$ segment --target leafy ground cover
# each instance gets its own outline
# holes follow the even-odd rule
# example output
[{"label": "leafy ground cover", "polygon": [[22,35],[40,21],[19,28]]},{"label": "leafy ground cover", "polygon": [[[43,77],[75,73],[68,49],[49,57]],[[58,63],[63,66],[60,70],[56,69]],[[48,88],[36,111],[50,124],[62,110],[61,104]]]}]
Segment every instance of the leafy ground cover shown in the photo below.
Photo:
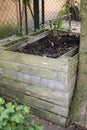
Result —
[{"label": "leafy ground cover", "polygon": [[43,126],[34,122],[35,121],[30,121],[25,117],[29,114],[30,110],[30,107],[29,107],[25,105],[20,105],[15,102],[16,103],[8,102],[7,104],[3,98],[0,98],[0,130],[43,130]]}]

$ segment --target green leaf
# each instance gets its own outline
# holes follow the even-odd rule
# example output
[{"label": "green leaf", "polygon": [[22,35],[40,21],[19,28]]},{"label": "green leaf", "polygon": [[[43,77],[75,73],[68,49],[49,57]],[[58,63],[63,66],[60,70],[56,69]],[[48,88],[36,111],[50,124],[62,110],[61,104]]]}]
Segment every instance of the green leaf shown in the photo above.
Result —
[{"label": "green leaf", "polygon": [[5,112],[9,114],[12,113],[14,113],[14,106],[11,107],[7,109],[6,110]]},{"label": "green leaf", "polygon": [[28,130],[36,130],[34,128],[30,126],[30,127],[26,129]]},{"label": "green leaf", "polygon": [[3,126],[6,126],[8,124],[6,120],[3,121]]},{"label": "green leaf", "polygon": [[13,121],[17,123],[24,123],[24,116],[23,118],[22,114],[18,113],[16,114],[15,114],[11,117],[11,121]]},{"label": "green leaf", "polygon": [[3,126],[3,122],[0,122],[0,128],[1,130]]},{"label": "green leaf", "polygon": [[57,20],[57,25],[58,29],[61,29],[62,27],[62,23],[63,25],[62,20],[63,19],[59,18]]},{"label": "green leaf", "polygon": [[2,106],[0,106],[0,114],[6,109]]},{"label": "green leaf", "polygon": [[20,125],[20,123],[17,128],[19,130],[24,130],[23,124]]},{"label": "green leaf", "polygon": [[43,126],[39,125],[35,125],[35,130],[43,130]]},{"label": "green leaf", "polygon": [[3,121],[3,119],[8,119],[9,118],[8,114],[4,111],[0,116],[0,121]]},{"label": "green leaf", "polygon": [[22,110],[23,110],[24,106],[22,105],[18,105],[16,108],[17,113],[18,112]]},{"label": "green leaf", "polygon": [[17,128],[18,124],[14,122],[12,122],[11,125],[12,130],[17,130]]},{"label": "green leaf", "polygon": [[8,108],[12,107],[12,103],[10,102],[6,104],[6,108]]},{"label": "green leaf", "polygon": [[3,130],[11,130],[11,126],[12,125],[8,124],[4,127],[3,126]]},{"label": "green leaf", "polygon": [[3,98],[0,98],[0,105],[3,105],[5,101],[4,100]]},{"label": "green leaf", "polygon": [[27,114],[25,115],[29,114],[30,110],[30,107],[26,106],[24,106],[24,114]]}]

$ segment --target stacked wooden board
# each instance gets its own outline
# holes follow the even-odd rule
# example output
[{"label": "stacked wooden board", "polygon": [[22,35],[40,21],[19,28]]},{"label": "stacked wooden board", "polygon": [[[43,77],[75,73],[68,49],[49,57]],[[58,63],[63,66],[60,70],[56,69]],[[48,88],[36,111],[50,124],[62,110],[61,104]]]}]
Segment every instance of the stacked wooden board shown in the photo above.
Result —
[{"label": "stacked wooden board", "polygon": [[[20,102],[28,105],[32,107],[32,112],[37,115],[43,118],[53,122],[60,125],[65,126],[69,112],[69,109],[73,93],[75,87],[77,70],[78,60],[78,53],[77,55],[78,48],[75,48],[67,53],[56,59],[45,57],[36,56],[32,55],[15,52],[14,51],[22,45],[23,47],[24,43],[25,42],[17,42],[17,41],[13,44],[14,45],[10,44],[4,47],[6,49],[1,49],[0,52],[0,94],[5,98],[9,100],[19,99]],[[50,34],[50,32],[46,32],[33,36],[29,36],[28,41],[30,43],[32,43],[32,41],[36,41]]]}]

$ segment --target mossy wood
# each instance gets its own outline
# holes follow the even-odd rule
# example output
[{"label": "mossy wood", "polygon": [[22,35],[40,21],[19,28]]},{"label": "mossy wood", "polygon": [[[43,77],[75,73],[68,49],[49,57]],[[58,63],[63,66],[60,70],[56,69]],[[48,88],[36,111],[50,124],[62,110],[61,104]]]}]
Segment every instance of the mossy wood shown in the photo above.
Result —
[{"label": "mossy wood", "polygon": [[84,99],[87,94],[87,0],[81,0],[81,29],[80,44],[79,57],[79,61],[78,74],[77,83],[77,87],[74,94],[74,98],[71,106],[70,117],[70,121],[71,119],[72,123],[78,121],[80,114],[81,106],[83,105]]},{"label": "mossy wood", "polygon": [[[76,81],[76,77],[78,61],[78,49],[77,47],[68,52],[60,57],[56,59],[45,57],[37,56],[26,54],[16,52],[12,52],[14,51],[18,48],[24,45],[23,41],[17,41],[19,42],[14,42],[14,44],[8,44],[5,49],[1,49],[0,52],[0,94],[8,99],[13,99],[18,98],[21,103],[24,103],[30,105],[33,109],[32,108],[33,113],[48,120],[61,125],[65,126],[66,124],[72,97],[75,86]],[[32,41],[36,41],[48,35],[52,34],[53,33],[49,31],[36,35],[28,36],[27,40],[31,45]]]}]

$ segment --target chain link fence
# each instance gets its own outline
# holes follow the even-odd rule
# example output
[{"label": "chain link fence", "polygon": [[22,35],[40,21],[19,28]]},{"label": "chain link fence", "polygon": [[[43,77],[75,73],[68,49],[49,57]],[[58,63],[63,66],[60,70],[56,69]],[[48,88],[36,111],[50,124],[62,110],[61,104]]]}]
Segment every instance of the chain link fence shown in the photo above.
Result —
[{"label": "chain link fence", "polygon": [[18,10],[18,1],[16,0],[0,0],[0,37],[1,37],[12,34],[13,33],[17,31],[18,29],[19,20],[19,16],[18,13],[19,15]]},{"label": "chain link fence", "polygon": [[[18,31],[19,30],[23,30],[23,33],[26,34],[26,29],[28,34],[32,32],[33,30],[34,32],[34,17],[33,4],[33,0],[31,0],[30,4],[26,7],[24,6],[23,1],[24,0],[0,0],[0,38],[14,33]],[[44,20],[45,24],[49,23],[49,20],[53,20],[57,18],[58,14],[62,8],[66,1],[67,0],[44,0]],[[39,24],[41,25],[43,23],[42,12],[42,0],[39,0]],[[77,1],[80,2],[80,0]]]}]

